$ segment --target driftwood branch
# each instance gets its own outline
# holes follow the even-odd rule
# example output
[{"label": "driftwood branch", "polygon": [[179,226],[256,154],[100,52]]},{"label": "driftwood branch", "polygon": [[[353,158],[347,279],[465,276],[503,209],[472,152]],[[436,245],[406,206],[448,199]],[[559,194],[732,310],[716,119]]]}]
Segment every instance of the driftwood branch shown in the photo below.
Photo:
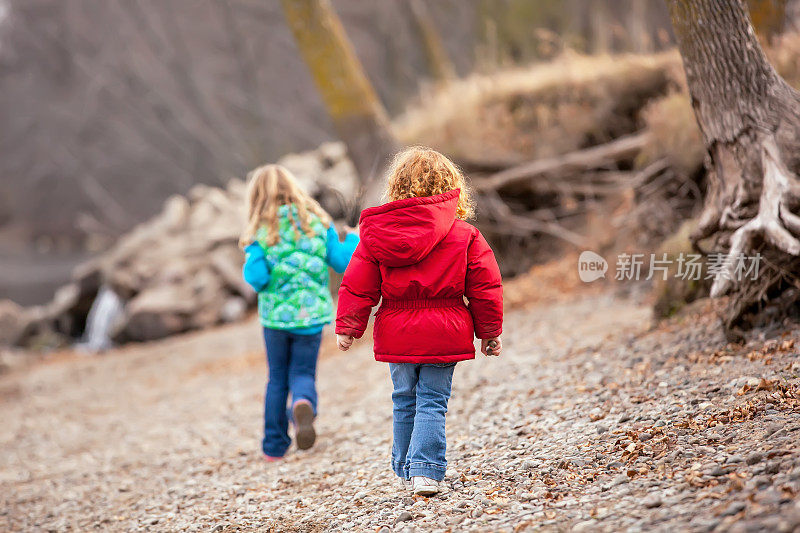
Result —
[{"label": "driftwood branch", "polygon": [[475,180],[473,185],[476,190],[480,192],[499,189],[508,185],[547,175],[554,175],[592,170],[617,164],[621,160],[628,159],[639,153],[649,140],[649,133],[639,133],[617,139],[608,143],[550,158],[540,159],[506,169],[486,178]]},{"label": "driftwood branch", "polygon": [[[669,161],[665,158],[657,160],[640,170],[606,170],[611,166],[609,154],[630,156],[634,150],[631,146],[639,146],[640,138],[636,138],[636,142],[612,143],[603,146],[601,150],[584,150],[559,158],[558,164],[554,164],[552,158],[536,168],[564,169],[564,158],[569,161],[570,170],[561,176],[555,171],[543,172],[530,188],[539,193],[553,193],[560,199],[553,205],[540,206],[532,210],[527,202],[516,196],[502,196],[497,189],[491,188],[478,189],[479,203],[485,215],[487,229],[499,235],[521,237],[529,237],[532,233],[550,236],[582,249],[590,245],[588,239],[569,228],[569,219],[585,216],[590,209],[592,203],[625,190],[646,191],[645,196],[654,193],[649,188],[659,189],[664,179],[671,177]],[[568,208],[562,199],[570,197]],[[525,165],[530,169],[533,165]]]},{"label": "driftwood branch", "polygon": [[555,222],[543,220],[527,215],[515,214],[496,192],[488,191],[481,195],[482,203],[488,208],[495,230],[508,234],[525,236],[531,233],[540,233],[552,236],[565,241],[577,247],[582,247],[586,245],[586,239],[582,236],[567,229]]}]

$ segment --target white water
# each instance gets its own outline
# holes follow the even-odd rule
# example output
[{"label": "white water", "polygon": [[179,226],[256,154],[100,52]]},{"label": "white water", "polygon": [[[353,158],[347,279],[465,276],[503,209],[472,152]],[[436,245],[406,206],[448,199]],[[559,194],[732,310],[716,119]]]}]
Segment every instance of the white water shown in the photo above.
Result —
[{"label": "white water", "polygon": [[102,286],[99,291],[90,309],[87,319],[87,323],[82,342],[76,346],[90,352],[97,352],[108,349],[113,346],[110,336],[111,330],[123,311],[122,301],[114,291],[106,286]]}]

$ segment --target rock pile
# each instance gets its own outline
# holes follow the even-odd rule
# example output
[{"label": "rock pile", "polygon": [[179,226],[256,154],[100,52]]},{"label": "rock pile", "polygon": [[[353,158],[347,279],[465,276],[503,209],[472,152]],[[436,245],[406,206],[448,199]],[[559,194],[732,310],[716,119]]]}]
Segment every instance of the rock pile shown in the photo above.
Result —
[{"label": "rock pile", "polygon": [[[123,301],[123,312],[107,334],[116,342],[153,340],[181,332],[239,320],[255,302],[255,294],[241,278],[243,255],[236,244],[245,219],[245,181],[233,178],[225,189],[198,185],[185,196],[173,196],[166,201],[160,213],[122,237],[109,251],[76,269],[71,283],[58,290],[51,303],[23,310],[9,302],[0,302],[0,321],[3,325],[0,344],[22,344],[35,348],[61,343],[81,335],[93,302],[102,286],[110,288]],[[279,162],[291,170],[307,191],[320,201],[336,220],[350,215],[358,186],[356,173],[342,143],[325,143],[316,150],[284,156]]]}]

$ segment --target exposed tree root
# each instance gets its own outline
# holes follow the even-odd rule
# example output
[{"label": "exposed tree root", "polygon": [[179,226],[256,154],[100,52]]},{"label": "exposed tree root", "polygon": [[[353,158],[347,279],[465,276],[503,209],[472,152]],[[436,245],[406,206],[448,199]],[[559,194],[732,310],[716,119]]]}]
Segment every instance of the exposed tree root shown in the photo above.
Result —
[{"label": "exposed tree root", "polygon": [[769,137],[763,141],[762,157],[763,183],[757,215],[737,228],[730,238],[730,248],[724,264],[724,270],[714,281],[711,291],[711,297],[719,297],[725,295],[730,289],[734,281],[734,270],[737,260],[744,255],[752,252],[755,239],[760,237],[783,252],[792,256],[800,256],[800,242],[794,234],[800,233],[800,217],[791,213],[790,207],[800,201],[800,185],[797,177],[786,168],[774,138]]}]

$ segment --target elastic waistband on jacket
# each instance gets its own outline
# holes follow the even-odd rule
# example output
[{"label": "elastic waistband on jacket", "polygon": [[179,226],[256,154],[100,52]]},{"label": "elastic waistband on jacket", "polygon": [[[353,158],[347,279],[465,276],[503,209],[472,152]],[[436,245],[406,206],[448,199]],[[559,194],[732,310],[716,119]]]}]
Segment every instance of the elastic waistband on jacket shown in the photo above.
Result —
[{"label": "elastic waistband on jacket", "polygon": [[456,298],[445,298],[423,299],[398,300],[388,299],[382,299],[381,307],[389,309],[411,309],[434,308],[464,306],[464,298],[458,297]]}]

